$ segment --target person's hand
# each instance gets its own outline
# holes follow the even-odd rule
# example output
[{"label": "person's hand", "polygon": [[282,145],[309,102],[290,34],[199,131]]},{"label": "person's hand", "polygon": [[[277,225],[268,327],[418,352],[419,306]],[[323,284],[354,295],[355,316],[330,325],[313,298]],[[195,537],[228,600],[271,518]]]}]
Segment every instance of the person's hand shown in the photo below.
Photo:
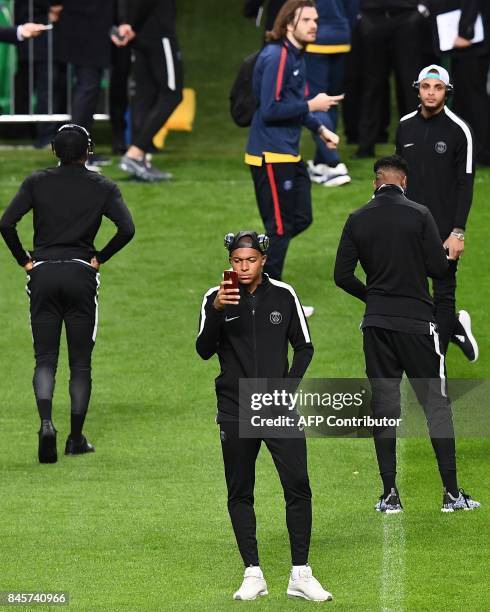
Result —
[{"label": "person's hand", "polygon": [[339,105],[338,104],[344,97],[344,95],[329,96],[328,94],[324,93],[318,93],[315,97],[308,101],[308,107],[310,112],[314,112],[318,111],[327,112],[331,106]]},{"label": "person's hand", "polygon": [[460,36],[457,36],[454,42],[454,48],[458,49],[467,48],[471,46],[472,45],[471,41]]},{"label": "person's hand", "polygon": [[27,272],[33,269],[33,262],[34,261],[30,260],[24,265],[24,268]]},{"label": "person's hand", "polygon": [[111,39],[114,44],[118,47],[123,47],[127,45],[131,41],[135,38],[136,35],[132,28],[132,26],[128,24],[121,24],[118,28],[119,37],[115,36],[116,35],[111,35]]},{"label": "person's hand", "polygon": [[23,39],[33,38],[39,36],[46,29],[44,24],[30,23],[26,23],[20,26],[20,33]]},{"label": "person's hand", "polygon": [[227,288],[227,285],[233,284],[231,280],[229,281],[223,281],[220,283],[220,287],[213,303],[213,307],[217,310],[221,311],[228,305],[238,305],[240,299],[239,290],[238,288]]},{"label": "person's hand", "polygon": [[58,21],[61,13],[63,9],[63,5],[51,5],[49,8],[48,15],[48,19],[50,23],[53,23]]},{"label": "person's hand", "polygon": [[446,240],[443,245],[446,250],[447,248],[449,252],[448,259],[453,260],[457,260],[462,254],[464,250],[464,241],[461,240],[454,236],[450,235]]},{"label": "person's hand", "polygon": [[96,258],[97,257],[92,257],[91,262],[90,260],[90,265],[97,270],[99,270],[100,266],[100,264]]},{"label": "person's hand", "polygon": [[320,137],[329,149],[333,149],[337,148],[340,140],[338,135],[331,131],[326,127],[322,125],[319,130]]}]

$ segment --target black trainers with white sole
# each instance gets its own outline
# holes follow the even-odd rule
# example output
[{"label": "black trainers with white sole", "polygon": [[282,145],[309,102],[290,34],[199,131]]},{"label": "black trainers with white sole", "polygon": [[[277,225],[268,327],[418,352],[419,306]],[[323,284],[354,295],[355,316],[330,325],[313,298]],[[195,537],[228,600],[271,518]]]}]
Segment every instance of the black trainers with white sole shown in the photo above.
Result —
[{"label": "black trainers with white sole", "polygon": [[376,511],[388,514],[393,514],[402,512],[403,508],[398,492],[395,488],[392,488],[390,492],[386,497],[383,495],[380,496],[379,500],[375,506]]},{"label": "black trainers with white sole", "polygon": [[473,363],[477,361],[479,354],[479,350],[477,342],[472,333],[471,322],[471,318],[468,312],[462,309],[457,315],[457,320],[454,333],[451,339],[451,342],[457,345],[465,355],[469,361]]},{"label": "black trainers with white sole", "polygon": [[444,487],[443,492],[443,499],[441,512],[448,513],[460,510],[468,511],[480,507],[480,502],[472,499],[470,495],[466,494],[463,489],[459,489],[459,496],[454,498]]},{"label": "black trainers with white sole", "polygon": [[140,180],[147,182],[152,182],[167,181],[172,179],[172,174],[167,172],[157,170],[153,167],[145,160],[136,160],[125,155],[121,159],[119,165],[120,169]]}]

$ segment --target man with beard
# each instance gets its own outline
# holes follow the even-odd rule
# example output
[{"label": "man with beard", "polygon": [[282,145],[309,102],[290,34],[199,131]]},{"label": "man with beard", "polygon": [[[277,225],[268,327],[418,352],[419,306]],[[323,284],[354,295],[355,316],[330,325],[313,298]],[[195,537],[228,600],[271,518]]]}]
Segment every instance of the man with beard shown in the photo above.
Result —
[{"label": "man with beard", "polygon": [[[458,260],[464,252],[465,229],[472,201],[474,174],[474,156],[473,135],[467,124],[446,106],[446,101],[453,89],[448,72],[443,67],[433,64],[422,69],[414,86],[418,90],[420,105],[417,110],[403,117],[400,121],[396,138],[396,152],[408,162],[410,174],[408,184],[407,197],[428,207],[433,216],[450,259]],[[478,359],[478,345],[472,333],[470,315],[463,309],[456,315],[456,276],[457,266],[451,266],[442,278],[433,280],[433,289],[436,321],[441,341],[442,353],[446,353],[450,341],[458,345],[471,363]]]},{"label": "man with beard", "polygon": [[256,198],[266,231],[270,238],[266,271],[271,278],[280,280],[288,247],[291,239],[306,229],[312,223],[311,185],[306,166],[299,153],[301,130],[303,125],[319,135],[328,147],[335,148],[339,138],[327,129],[313,113],[317,111],[325,112],[343,96],[329,96],[325,93],[319,93],[308,101],[304,52],[306,45],[316,40],[318,13],[312,0],[288,0],[279,11],[272,30],[265,35],[268,43],[258,56],[253,73],[253,92],[259,103],[252,120],[246,150],[245,161],[250,167],[255,189]]}]

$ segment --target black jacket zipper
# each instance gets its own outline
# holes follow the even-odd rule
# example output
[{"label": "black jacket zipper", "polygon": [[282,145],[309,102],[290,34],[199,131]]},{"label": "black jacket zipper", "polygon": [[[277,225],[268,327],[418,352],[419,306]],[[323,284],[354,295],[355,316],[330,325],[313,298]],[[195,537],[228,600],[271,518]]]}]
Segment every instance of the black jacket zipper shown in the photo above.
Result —
[{"label": "black jacket zipper", "polygon": [[256,329],[255,317],[256,305],[256,297],[254,293],[250,294],[251,305],[252,323],[253,343],[254,357],[254,378],[258,378],[258,367],[257,352]]}]

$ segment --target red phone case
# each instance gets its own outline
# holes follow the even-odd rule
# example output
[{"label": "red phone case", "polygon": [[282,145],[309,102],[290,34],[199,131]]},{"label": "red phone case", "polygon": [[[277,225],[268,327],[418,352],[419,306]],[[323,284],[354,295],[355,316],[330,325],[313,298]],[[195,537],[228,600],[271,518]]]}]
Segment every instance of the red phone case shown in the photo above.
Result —
[{"label": "red phone case", "polygon": [[232,270],[225,270],[224,273],[224,280],[227,281],[232,281],[232,284],[227,287],[228,288],[234,288],[234,289],[238,288],[238,274],[236,271]]}]

